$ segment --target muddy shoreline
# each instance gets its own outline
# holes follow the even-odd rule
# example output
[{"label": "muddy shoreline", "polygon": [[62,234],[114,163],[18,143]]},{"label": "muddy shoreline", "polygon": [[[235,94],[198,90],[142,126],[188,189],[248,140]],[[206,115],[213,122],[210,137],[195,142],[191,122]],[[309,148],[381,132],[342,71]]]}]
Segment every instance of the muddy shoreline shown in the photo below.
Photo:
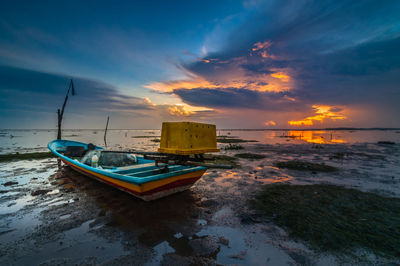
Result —
[{"label": "muddy shoreline", "polygon": [[[278,182],[293,184],[334,184],[376,193],[385,196],[400,197],[400,148],[398,144],[384,146],[372,143],[322,145],[318,147],[314,144],[280,144],[246,143],[243,150],[222,152],[229,157],[239,153],[251,153],[263,155],[256,158],[238,158],[241,168],[229,170],[210,169],[198,183],[188,191],[163,199],[148,203],[139,200],[127,194],[74,172],[68,166],[58,170],[55,158],[32,161],[17,161],[0,164],[1,173],[0,183],[19,182],[8,186],[1,185],[0,204],[0,263],[4,265],[20,265],[24,264],[39,265],[171,265],[175,264],[224,265],[234,264],[245,265],[318,265],[389,263],[399,263],[393,259],[376,256],[370,252],[360,249],[351,256],[312,251],[305,243],[291,240],[285,231],[260,217],[249,207],[248,202],[263,185]],[[300,171],[276,168],[275,162],[287,160],[303,160],[316,163],[324,162],[340,169],[334,172]],[[339,153],[344,156],[332,156]]]}]

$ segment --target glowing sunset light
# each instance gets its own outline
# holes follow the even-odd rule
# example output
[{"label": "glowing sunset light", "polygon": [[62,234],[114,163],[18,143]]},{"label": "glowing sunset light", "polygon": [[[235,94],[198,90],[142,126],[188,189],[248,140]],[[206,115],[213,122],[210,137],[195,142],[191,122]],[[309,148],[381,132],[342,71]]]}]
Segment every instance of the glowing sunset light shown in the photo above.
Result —
[{"label": "glowing sunset light", "polygon": [[153,106],[155,106],[155,105],[148,97],[144,97],[143,100],[147,103]]},{"label": "glowing sunset light", "polygon": [[267,122],[265,122],[266,127],[267,126],[271,126],[269,125],[275,126],[276,124],[276,122],[272,120],[271,120]]},{"label": "glowing sunset light", "polygon": [[189,116],[193,114],[194,113],[190,111],[185,108],[185,106],[181,105],[176,105],[168,108],[168,110],[171,115],[178,116]]},{"label": "glowing sunset light", "polygon": [[289,124],[293,126],[310,126],[314,125],[314,121],[318,121],[322,123],[327,119],[336,120],[344,120],[348,118],[342,114],[338,113],[333,110],[338,109],[333,107],[332,106],[322,105],[313,105],[314,110],[316,114],[317,115],[313,116],[307,117],[301,120],[296,120],[288,121]]},{"label": "glowing sunset light", "polygon": [[260,56],[264,59],[268,58],[272,59],[276,59],[277,57],[274,55],[267,53],[267,51],[263,50],[265,51],[261,51],[260,54]]},{"label": "glowing sunset light", "polygon": [[286,82],[290,81],[290,76],[283,72],[276,72],[278,73],[274,73],[270,74],[270,76],[281,80],[282,81]]},{"label": "glowing sunset light", "polygon": [[214,62],[218,62],[219,60],[215,58],[199,58],[198,61],[200,62],[207,63]]},{"label": "glowing sunset light", "polygon": [[[269,40],[262,42],[256,42],[250,49],[250,54],[251,58],[247,56],[240,56],[224,59],[206,56],[199,58],[193,63],[184,64],[181,66],[185,71],[186,78],[179,80],[167,80],[149,83],[143,87],[155,91],[176,94],[181,90],[190,90],[195,89],[196,91],[209,90],[223,91],[227,93],[231,90],[237,89],[270,93],[278,93],[288,91],[295,87],[292,77],[288,74],[292,70],[288,66],[284,67],[265,68],[263,65],[258,63],[258,61],[264,62],[271,61],[265,59],[278,60],[276,56],[270,54],[269,49],[273,44]],[[287,98],[292,102],[294,98]],[[258,54],[261,58],[254,56]]]},{"label": "glowing sunset light", "polygon": [[166,92],[173,92],[174,89],[182,89],[203,88],[217,88],[218,86],[202,78],[198,77],[197,77],[190,80],[177,80],[173,81],[155,82],[149,84],[144,86],[144,87],[155,91]]},{"label": "glowing sunset light", "polygon": [[261,53],[261,57],[266,58],[268,58],[269,57],[266,51],[264,51]]},{"label": "glowing sunset light", "polygon": [[291,90],[291,87],[287,86],[282,86],[279,84],[271,84],[261,85],[249,83],[246,87],[248,89],[263,92],[273,92],[275,93],[287,91]]},{"label": "glowing sunset light", "polygon": [[284,98],[288,100],[293,102],[297,100],[296,99],[287,95],[284,95]]},{"label": "glowing sunset light", "polygon": [[272,44],[272,42],[268,41],[264,41],[266,42],[258,42],[253,45],[254,47],[250,50],[255,51],[257,51],[262,49],[266,49],[270,47]]},{"label": "glowing sunset light", "polygon": [[[276,56],[269,53],[269,48],[271,47],[272,43],[273,42],[267,41],[263,42],[258,42],[254,44],[252,49],[250,50],[253,52],[257,52],[254,54],[257,54],[261,56],[264,59],[270,58],[271,59],[276,59]],[[250,55],[253,55],[253,53],[250,53]]]},{"label": "glowing sunset light", "polygon": [[311,126],[313,125],[313,121],[312,120],[304,119],[305,120],[293,121],[288,121],[289,124],[293,126]]},{"label": "glowing sunset light", "polygon": [[[172,93],[177,89],[196,89],[201,88],[214,89],[235,88],[239,89],[244,88],[250,90],[258,91],[263,92],[272,92],[277,93],[291,90],[290,77],[282,72],[277,73],[273,73],[277,75],[272,78],[270,76],[266,76],[254,77],[252,79],[248,79],[244,77],[238,76],[233,79],[229,78],[216,82],[209,81],[201,77],[193,77],[192,79],[180,80],[176,80],[160,82],[155,82],[145,85],[144,87],[152,90],[161,92]],[[289,100],[294,99],[289,97]],[[283,81],[284,83],[280,82]]]},{"label": "glowing sunset light", "polygon": [[332,143],[346,143],[346,141],[342,139],[334,139],[330,140]]},{"label": "glowing sunset light", "polygon": [[289,131],[289,136],[298,139],[305,141],[309,143],[321,144],[336,143],[345,143],[347,142],[343,139],[339,138],[328,131]]}]

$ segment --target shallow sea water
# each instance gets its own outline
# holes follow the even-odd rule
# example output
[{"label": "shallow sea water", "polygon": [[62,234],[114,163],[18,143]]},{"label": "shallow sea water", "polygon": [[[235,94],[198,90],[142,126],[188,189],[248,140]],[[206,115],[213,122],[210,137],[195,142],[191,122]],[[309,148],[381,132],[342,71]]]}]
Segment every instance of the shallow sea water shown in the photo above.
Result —
[{"label": "shallow sea water", "polygon": [[[228,144],[219,144],[222,153],[230,156],[245,152],[261,154],[266,158],[257,160],[237,159],[242,168],[228,170],[210,169],[190,190],[152,202],[145,202],[74,172],[68,167],[57,168],[57,159],[29,160],[0,163],[0,265],[76,265],[178,265],[201,264],[276,265],[314,264],[319,265],[354,264],[354,258],[342,258],[332,254],[315,253],[304,244],[291,240],[283,230],[270,223],[256,220],[246,202],[265,184],[280,182],[296,184],[313,184],[318,183],[342,185],[387,196],[400,197],[400,132],[395,130],[375,131],[248,131],[220,130],[217,135],[224,135],[259,142],[240,143],[245,149],[235,151],[222,149]],[[57,135],[54,130],[2,130],[0,134],[0,154],[47,151],[46,145]],[[160,130],[110,130],[107,134],[107,148],[117,150],[131,149],[143,151],[156,151],[159,143],[151,141],[160,137]],[[327,164],[341,168],[338,173],[316,173],[280,169],[273,166],[276,161],[298,159]],[[100,130],[64,130],[63,138],[104,146],[103,137],[104,132]],[[365,251],[360,251],[356,261],[363,264],[392,262],[388,259],[376,257]],[[395,145],[379,145],[377,141],[394,141]],[[336,159],[332,155],[345,152],[344,158]],[[15,185],[3,186],[7,181],[19,182]],[[45,189],[43,193],[32,193]]]}]

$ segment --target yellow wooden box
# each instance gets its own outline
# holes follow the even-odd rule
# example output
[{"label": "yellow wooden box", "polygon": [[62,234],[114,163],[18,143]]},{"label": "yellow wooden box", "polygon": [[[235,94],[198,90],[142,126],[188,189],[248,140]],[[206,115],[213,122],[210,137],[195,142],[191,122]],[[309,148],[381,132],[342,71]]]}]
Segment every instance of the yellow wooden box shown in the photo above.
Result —
[{"label": "yellow wooden box", "polygon": [[159,152],[164,153],[184,155],[196,154],[200,154],[208,152],[218,152],[221,150],[217,148],[216,133],[216,126],[211,124],[198,123],[192,122],[163,122],[162,128]]}]

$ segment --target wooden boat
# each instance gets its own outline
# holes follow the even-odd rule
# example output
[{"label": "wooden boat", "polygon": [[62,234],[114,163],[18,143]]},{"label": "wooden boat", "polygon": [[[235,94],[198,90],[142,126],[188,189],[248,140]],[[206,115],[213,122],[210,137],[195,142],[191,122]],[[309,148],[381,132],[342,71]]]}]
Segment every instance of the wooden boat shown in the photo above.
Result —
[{"label": "wooden boat", "polygon": [[[104,148],[90,144],[67,140],[55,140],[48,143],[48,148],[66,164],[76,171],[110,185],[133,195],[146,201],[152,200],[185,190],[191,187],[205,172],[208,168],[201,166],[174,165],[160,164],[156,165],[154,160],[145,159],[143,156],[126,153],[107,151]],[[97,166],[92,167],[92,161],[94,153],[99,159]]]}]

